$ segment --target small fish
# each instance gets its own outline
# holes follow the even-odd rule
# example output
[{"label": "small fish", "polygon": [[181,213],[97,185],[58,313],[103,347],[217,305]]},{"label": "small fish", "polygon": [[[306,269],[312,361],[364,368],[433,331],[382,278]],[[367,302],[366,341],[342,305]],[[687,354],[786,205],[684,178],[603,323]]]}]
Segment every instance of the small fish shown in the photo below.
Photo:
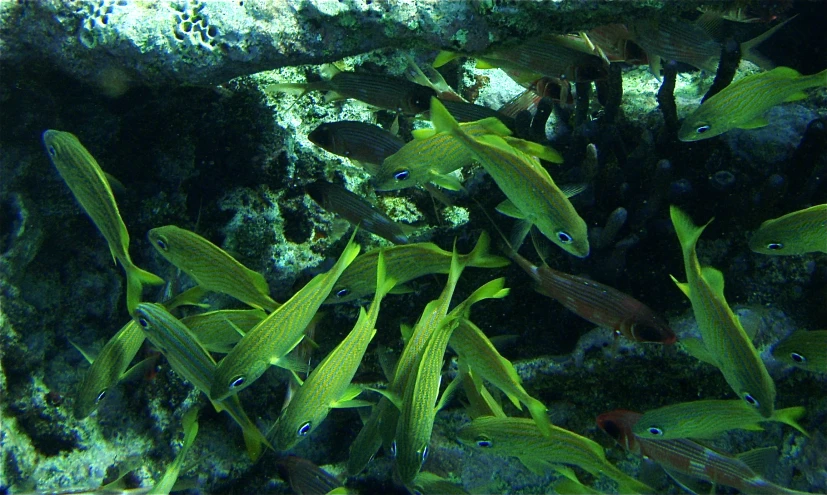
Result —
[{"label": "small fish", "polygon": [[196,233],[171,225],[150,229],[148,236],[152,244],[165,259],[191,277],[203,289],[226,294],[253,307],[272,312],[280,305],[270,297],[268,284],[261,274],[245,267],[222,249]]},{"label": "small fish", "polygon": [[764,430],[757,423],[769,421],[777,421],[792,426],[807,436],[807,432],[795,421],[805,414],[804,407],[793,407],[775,410],[770,418],[764,418],[757,410],[740,399],[734,400],[701,400],[670,405],[646,412],[633,428],[634,434],[640,438],[654,440],[668,440],[679,438],[707,439],[716,437],[728,430],[739,429],[758,431]]},{"label": "small fish", "polygon": [[770,71],[754,74],[734,82],[707,100],[684,120],[678,134],[680,140],[686,142],[707,139],[724,133],[735,128],[752,129],[766,126],[770,122],[763,116],[769,109],[781,103],[801,100],[807,98],[806,89],[827,86],[827,69],[817,74],[805,76],[788,67],[778,67]]},{"label": "small fish", "polygon": [[85,418],[95,411],[110,389],[120,381],[127,374],[127,368],[139,351],[145,339],[143,331],[134,321],[130,320],[106,344],[94,360],[78,390],[74,405],[73,413],[76,419],[80,420]]},{"label": "small fish", "polygon": [[117,207],[111,187],[98,163],[74,135],[70,133],[56,130],[48,130],[43,133],[43,141],[48,155],[61,176],[66,183],[81,206],[107,241],[111,254],[124,268],[127,280],[127,311],[132,312],[140,301],[142,295],[143,285],[160,285],[164,283],[163,279],[136,266],[129,257],[129,235]]},{"label": "small fish", "polygon": [[[204,394],[208,393],[216,370],[216,363],[210,354],[185,325],[171,314],[161,304],[141,303],[133,314],[134,321],[138,324],[152,344],[164,354],[172,369]],[[255,461],[261,456],[264,446],[272,448],[264,436],[246,414],[237,396],[231,396],[225,400],[211,401],[217,412],[226,411],[242,429],[245,442],[250,458]]]},{"label": "small fish", "polygon": [[243,336],[248,331],[266,317],[266,313],[260,309],[250,309],[246,310],[219,310],[188,316],[180,320],[186,325],[204,347],[211,352],[228,353],[232,348]]},{"label": "small fish", "polygon": [[773,417],[776,392],[774,383],[760,357],[737,317],[732,311],[724,296],[724,278],[721,272],[711,267],[701,267],[695,248],[697,241],[707,224],[698,228],[687,215],[675,206],[671,206],[670,213],[683,253],[687,283],[679,283],[675,277],[671,278],[690,300],[703,343],[707,351],[715,360],[727,382],[740,398],[759,411],[764,418]]},{"label": "small fish", "polygon": [[318,181],[305,187],[310,197],[324,209],[344,218],[352,224],[358,226],[367,231],[397,244],[408,244],[408,235],[416,229],[407,225],[397,223],[391,219],[383,212],[367,202],[361,197],[340,186],[322,181]]},{"label": "small fish", "polygon": [[554,426],[549,436],[543,435],[532,420],[524,418],[514,418],[480,417],[461,427],[457,433],[458,440],[464,444],[496,455],[517,457],[525,466],[535,474],[542,475],[554,470],[554,464],[564,464],[578,467],[597,477],[604,475],[618,483],[618,493],[653,493],[651,488],[620,471],[606,459],[604,449],[594,441],[570,431]]},{"label": "small fish", "polygon": [[432,99],[431,115],[436,131],[451,133],[473,152],[477,159],[501,189],[509,200],[497,207],[500,212],[510,216],[524,219],[537,226],[541,233],[567,252],[581,258],[588,256],[589,248],[586,223],[578,214],[566,195],[554,182],[548,173],[536,159],[510,146],[501,137],[491,134],[475,138],[464,131],[437,99]]},{"label": "small fish", "polygon": [[597,425],[614,439],[627,451],[641,455],[656,462],[669,472],[673,471],[716,484],[732,487],[740,492],[752,494],[803,495],[803,492],[788,489],[770,482],[758,475],[742,460],[719,453],[687,439],[659,440],[648,440],[636,436],[631,430],[643,414],[626,410],[615,410],[598,416]]},{"label": "small fish", "polygon": [[287,357],[288,353],[299,344],[305,335],[304,330],[311,322],[325,299],[342,273],[358,255],[361,246],[354,243],[352,235],[349,241],[338,261],[330,271],[316,276],[286,302],[249,331],[221,361],[216,370],[214,380],[209,390],[211,400],[221,400],[246,388],[256,380],[272,365],[279,365],[283,367],[297,368]]},{"label": "small fish", "polygon": [[361,308],[358,320],[351,331],[322,361],[311,373],[294,394],[286,408],[283,409],[269,436],[280,450],[288,450],[312,433],[324,420],[332,408],[356,407],[366,405],[363,401],[352,400],[363,390],[350,384],[376,331],[375,327],[382,299],[393,287],[396,281],[386,278],[384,258],[380,251],[377,267],[377,286],[373,301],[368,312]]},{"label": "small fish", "polygon": [[405,145],[404,141],[390,132],[376,125],[358,121],[339,121],[322,124],[308,134],[308,139],[313,143],[331,153],[357,161],[363,165],[367,164],[368,172],[372,174],[375,166],[381,165],[385,158],[395,153]]},{"label": "small fish", "polygon": [[788,364],[809,371],[819,373],[827,373],[827,330],[810,331],[800,330],[795,332],[789,337],[778,344],[772,351],[774,357]]},{"label": "small fish", "polygon": [[332,491],[342,487],[342,483],[328,472],[322,469],[310,461],[293,455],[282,457],[275,461],[280,476],[288,482],[291,488],[296,495],[323,495],[331,493]]},{"label": "small fish", "polygon": [[521,384],[521,380],[511,362],[504,358],[480,329],[469,320],[462,320],[459,325],[454,331],[449,344],[466,366],[468,366],[474,375],[485,380],[502,391],[517,408],[521,410],[521,403],[525,404],[538,427],[545,434],[550,434],[551,426],[545,405],[528,394]]},{"label": "small fish", "polygon": [[510,248],[505,253],[520,266],[534,281],[538,292],[558,301],[569,310],[600,327],[609,328],[629,339],[640,342],[651,342],[671,345],[677,340],[666,319],[635,298],[609,286],[581,277],[558,271],[544,264],[540,266],[534,265]]},{"label": "small fish", "polygon": [[797,255],[815,252],[827,253],[827,204],[822,204],[786,214],[780,217],[763,222],[759,228],[749,240],[749,246],[752,251],[763,254],[774,255]]},{"label": "small fish", "polygon": [[[450,190],[460,190],[461,186],[456,179],[447,174],[474,162],[474,153],[452,135],[447,133],[437,133],[432,129],[419,129],[414,132],[414,140],[408,143],[394,155],[388,157],[374,173],[373,182],[377,191],[388,191],[421,185],[431,182]],[[562,156],[552,148],[509,136],[511,132],[500,120],[490,117],[480,121],[458,124],[466,133],[475,138],[491,134],[501,136],[508,144],[529,154],[556,163],[562,163]]]},{"label": "small fish", "polygon": [[[425,275],[437,273],[448,273],[450,268],[451,253],[441,249],[433,243],[417,243],[383,249],[388,276],[401,284]],[[325,304],[348,302],[371,294],[376,286],[375,274],[379,250],[374,250],[358,257],[344,272],[334,286],[330,296],[325,300]],[[473,250],[468,255],[460,255],[460,261],[468,267],[495,268],[506,266],[510,263],[504,258],[489,254],[490,238],[487,233],[483,232]]]},{"label": "small fish", "polygon": [[298,92],[302,95],[310,91],[328,91],[324,101],[333,101],[341,99],[353,98],[373,106],[380,108],[411,115],[419,114],[428,110],[430,103],[430,98],[436,96],[436,91],[431,88],[414,83],[405,79],[378,74],[347,72],[338,72],[330,79],[316,82],[299,84],[275,84],[265,87],[264,91],[269,93],[280,92]]}]

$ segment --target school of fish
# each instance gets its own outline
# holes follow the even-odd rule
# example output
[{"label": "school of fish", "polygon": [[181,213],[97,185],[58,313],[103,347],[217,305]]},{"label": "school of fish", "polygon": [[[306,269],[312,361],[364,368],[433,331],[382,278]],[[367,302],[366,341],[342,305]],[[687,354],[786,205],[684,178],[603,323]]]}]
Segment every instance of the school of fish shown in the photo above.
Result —
[{"label": "school of fish", "polygon": [[[457,171],[478,163],[505,198],[495,209],[518,224],[524,235],[503,240],[502,257],[493,252],[488,232],[480,232],[474,248],[465,254],[416,240],[416,227],[395,222],[380,208],[342,186],[322,180],[307,185],[306,193],[322,208],[354,224],[354,232],[342,246],[335,264],[297,289],[285,303],[274,301],[264,275],[243,265],[222,248],[197,233],[175,225],[160,225],[146,233],[157,254],[190,279],[194,288],[157,303],[145,299],[144,287],[170,282],[135,265],[129,256],[129,237],[107,175],[77,137],[66,131],[46,130],[42,137],[47,155],[126,273],[125,305],[131,316],[95,357],[78,348],[91,363],[73,399],[73,414],[80,421],[106,405],[107,391],[153,364],[153,356],[132,365],[146,341],[160,352],[173,371],[203,394],[216,411],[225,411],[240,428],[249,458],[255,462],[271,450],[284,453],[311,436],[337,408],[358,408],[366,421],[351,446],[346,470],[353,477],[363,470],[380,450],[393,459],[395,482],[416,493],[434,493],[462,489],[425,469],[437,413],[461,393],[472,421],[456,430],[456,438],[471,451],[516,458],[533,473],[560,476],[559,491],[594,490],[586,480],[606,479],[617,493],[655,493],[650,486],[617,467],[596,440],[553,424],[544,404],[525,389],[515,369],[474,321],[472,308],[510,297],[505,279],[494,276],[459,302],[454,296],[465,269],[498,271],[513,261],[526,275],[510,284],[529,284],[578,316],[639,346],[672,346],[681,340],[663,315],[634,296],[603,283],[531,262],[517,252],[529,231],[535,243],[548,240],[567,255],[588,261],[591,251],[589,228],[570,198],[587,186],[558,185],[552,177],[565,156],[544,143],[516,136],[508,114],[472,110],[447,97],[443,81],[425,85],[392,76],[338,71],[318,83],[269,85],[264,91],[274,95],[327,91],[326,102],[349,97],[406,116],[427,114],[434,127],[417,131],[409,143],[373,123],[347,121],[322,123],[307,137],[319,147],[360,163],[369,174],[377,192],[435,185],[456,192],[464,189]],[[751,459],[710,449],[694,440],[714,438],[735,429],[761,432],[765,423],[781,423],[807,438],[804,407],[778,407],[775,384],[765,361],[726,299],[723,272],[701,263],[697,244],[707,224],[699,226],[678,205],[667,208],[675,234],[674,257],[683,261],[684,273],[670,276],[690,302],[700,336],[694,351],[718,370],[731,390],[711,390],[697,401],[673,404],[641,413],[618,409],[599,416],[596,424],[629,452],[643,455],[661,465],[684,489],[701,480],[749,493],[799,493],[766,480]],[[807,77],[785,66],[737,79],[685,117],[676,137],[685,142],[709,139],[735,129],[751,129],[767,125],[766,112],[778,104],[805,99],[810,88],[827,87],[827,70]],[[628,57],[611,47],[594,44],[609,31],[597,29],[576,36],[546,35],[480,55],[478,66],[508,69],[524,84],[547,76],[578,85],[607,78],[610,61]],[[359,371],[377,331],[377,319],[394,295],[413,291],[408,282],[437,274],[448,274],[441,294],[423,308],[415,326],[402,328],[403,349],[385,372],[385,386],[360,384]],[[637,42],[653,65],[660,59],[679,61],[714,71],[722,50],[699,23],[638,21],[623,31],[622,42]],[[821,204],[765,221],[751,235],[748,247],[758,255],[796,255],[827,252],[827,205]],[[827,330],[801,330],[774,346],[775,359],[804,373],[827,373]],[[262,429],[242,406],[245,390],[268,393],[257,381],[274,365],[288,371],[291,393],[276,421]],[[324,306],[349,303],[359,307],[355,324],[327,354],[308,361],[298,352],[300,344],[313,343],[308,331],[322,318]],[[184,418],[184,447],[152,492],[169,494],[198,431],[195,407]],[[361,253],[357,235],[365,231],[395,244]],[[206,293],[224,294],[239,306],[211,308],[203,302]],[[312,479],[316,468],[290,461],[284,464],[301,485],[300,472]],[[457,356],[452,380],[443,384],[448,349]],[[503,394],[518,413],[529,417],[508,416],[499,398]],[[444,51],[433,65],[440,66],[459,55]],[[354,493],[334,484],[322,484],[329,493]],[[775,30],[743,46],[747,52]]]}]

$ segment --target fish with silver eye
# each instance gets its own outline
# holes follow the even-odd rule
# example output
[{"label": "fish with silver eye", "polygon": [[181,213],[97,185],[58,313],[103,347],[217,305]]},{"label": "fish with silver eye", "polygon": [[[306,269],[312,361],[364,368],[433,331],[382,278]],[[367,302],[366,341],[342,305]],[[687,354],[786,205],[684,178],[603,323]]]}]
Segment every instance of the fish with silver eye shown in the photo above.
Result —
[{"label": "fish with silver eye", "polygon": [[752,251],[763,254],[774,255],[797,255],[815,252],[827,253],[827,204],[820,204],[801,210],[789,213],[780,217],[763,222],[750,239],[749,246]]},{"label": "fish with silver eye", "polygon": [[814,331],[798,330],[775,346],[772,353],[775,358],[791,366],[817,373],[827,373],[827,330],[818,330]]},{"label": "fish with silver eye", "polygon": [[403,140],[390,132],[374,124],[357,121],[338,121],[321,124],[308,134],[308,140],[331,153],[348,158],[360,164],[371,174],[375,174],[377,166],[381,165],[386,158],[399,151],[406,144]]}]

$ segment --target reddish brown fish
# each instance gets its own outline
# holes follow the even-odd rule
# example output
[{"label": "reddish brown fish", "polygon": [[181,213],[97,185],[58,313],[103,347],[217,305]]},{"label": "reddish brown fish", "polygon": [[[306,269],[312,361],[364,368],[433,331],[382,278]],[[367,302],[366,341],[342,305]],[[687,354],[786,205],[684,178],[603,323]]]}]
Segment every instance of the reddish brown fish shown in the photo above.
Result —
[{"label": "reddish brown fish", "polygon": [[716,484],[732,487],[743,493],[758,494],[771,494],[790,495],[803,493],[774,484],[758,475],[742,460],[719,453],[688,439],[654,440],[643,439],[633,433],[632,429],[641,417],[641,413],[625,410],[615,410],[598,416],[597,425],[604,431],[611,436],[627,451],[642,455],[657,462],[668,471],[673,471]]},{"label": "reddish brown fish", "polygon": [[537,266],[513,251],[507,253],[535,282],[537,291],[556,300],[568,309],[585,319],[599,326],[609,328],[630,339],[641,342],[654,342],[670,345],[676,341],[676,336],[665,319],[638,300],[609,286],[581,277],[554,270],[546,265]]}]

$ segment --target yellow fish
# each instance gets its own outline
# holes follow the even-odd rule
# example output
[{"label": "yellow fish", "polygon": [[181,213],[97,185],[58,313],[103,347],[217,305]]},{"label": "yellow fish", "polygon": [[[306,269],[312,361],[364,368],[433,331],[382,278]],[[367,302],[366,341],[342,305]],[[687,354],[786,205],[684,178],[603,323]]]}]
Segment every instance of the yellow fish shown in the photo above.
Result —
[{"label": "yellow fish", "polygon": [[497,207],[498,211],[509,216],[524,219],[537,227],[543,235],[572,255],[583,258],[589,255],[589,244],[586,224],[576,211],[566,195],[554,182],[549,174],[534,157],[515,149],[498,136],[491,134],[475,138],[463,130],[440,102],[435,97],[432,101],[431,115],[436,131],[450,133],[463,143],[470,150],[507,197],[507,201]]},{"label": "yellow fish", "polygon": [[788,364],[808,371],[820,373],[827,373],[827,330],[810,331],[798,330],[786,339],[780,342],[772,351],[774,357]]},{"label": "yellow fish", "polygon": [[751,75],[732,83],[721,91],[702,103],[700,107],[685,119],[678,133],[679,140],[687,142],[707,139],[724,133],[735,128],[750,129],[762,127],[770,124],[764,115],[769,109],[781,103],[802,100],[809,96],[803,91],[810,88],[827,86],[827,69],[815,75],[804,76],[789,67],[778,67],[772,70]]},{"label": "yellow fish", "polygon": [[763,431],[757,423],[769,421],[778,421],[792,426],[807,436],[807,432],[795,421],[805,414],[804,407],[793,407],[782,409],[776,409],[771,417],[765,418],[753,407],[738,398],[737,400],[701,400],[670,405],[646,412],[632,428],[633,433],[641,438],[655,440],[669,440],[677,438],[686,438],[703,439],[714,438],[726,431],[736,429]]},{"label": "yellow fish", "polygon": [[127,308],[130,313],[135,309],[140,301],[144,284],[153,285],[160,285],[164,283],[163,279],[136,266],[129,257],[129,236],[125,225],[119,213],[111,187],[98,163],[73,134],[56,130],[48,130],[43,133],[43,139],[47,154],[81,206],[107,241],[111,254],[125,269],[127,280]]},{"label": "yellow fish", "polygon": [[148,236],[153,246],[169,262],[189,275],[202,289],[226,294],[253,307],[272,312],[280,305],[270,297],[268,284],[260,273],[248,269],[219,247],[195,233],[172,225],[151,229]]},{"label": "yellow fish", "polygon": [[786,214],[780,217],[763,222],[759,228],[750,239],[749,244],[751,250],[758,253],[773,255],[797,255],[815,252],[827,253],[827,203]]},{"label": "yellow fish", "polygon": [[680,283],[673,276],[672,279],[690,300],[704,345],[729,384],[739,397],[758,410],[765,419],[773,416],[776,392],[774,383],[750,339],[724,298],[724,280],[721,272],[711,267],[701,267],[695,249],[696,244],[705,227],[696,227],[686,214],[673,205],[669,210],[682,250],[688,283]]},{"label": "yellow fish", "polygon": [[247,387],[260,377],[272,365],[279,365],[285,367],[294,367],[285,356],[304,338],[304,330],[314,317],[319,308],[342,273],[359,253],[360,246],[354,243],[352,236],[336,264],[329,272],[316,276],[286,302],[249,331],[219,363],[209,393],[211,400],[221,400]]}]

